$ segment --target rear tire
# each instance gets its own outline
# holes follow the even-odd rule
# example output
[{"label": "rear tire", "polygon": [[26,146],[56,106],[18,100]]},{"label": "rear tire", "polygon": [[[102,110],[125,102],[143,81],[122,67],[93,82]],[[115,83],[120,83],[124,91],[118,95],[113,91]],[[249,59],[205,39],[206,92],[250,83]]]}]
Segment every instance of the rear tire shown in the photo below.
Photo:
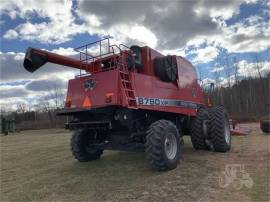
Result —
[{"label": "rear tire", "polygon": [[230,150],[231,145],[231,141],[230,128],[228,115],[224,107],[220,106],[218,107],[213,107],[210,112],[210,125],[209,123],[210,129],[210,135],[213,145],[214,150],[218,152],[226,152]]},{"label": "rear tire", "polygon": [[77,160],[81,162],[85,162],[94,160],[99,159],[103,152],[103,150],[101,149],[95,148],[90,144],[94,142],[92,141],[91,140],[91,134],[88,134],[92,131],[84,130],[78,130],[74,132],[71,139],[71,150],[73,155]]},{"label": "rear tire", "polygon": [[201,108],[197,113],[192,123],[191,130],[191,141],[194,149],[197,150],[210,150],[210,146],[207,143],[207,138],[205,133],[207,132],[205,128],[206,126],[204,122],[210,119],[208,110],[203,108]]},{"label": "rear tire", "polygon": [[270,133],[270,120],[261,120],[260,123],[260,127],[263,132],[264,133],[269,135]]},{"label": "rear tire", "polygon": [[145,147],[146,154],[146,158],[152,167],[157,170],[162,171],[171,170],[177,167],[177,165],[180,159],[180,152],[181,154],[180,147],[181,147],[180,142],[180,137],[177,129],[175,125],[171,121],[165,120],[160,120],[151,124],[147,132]]}]

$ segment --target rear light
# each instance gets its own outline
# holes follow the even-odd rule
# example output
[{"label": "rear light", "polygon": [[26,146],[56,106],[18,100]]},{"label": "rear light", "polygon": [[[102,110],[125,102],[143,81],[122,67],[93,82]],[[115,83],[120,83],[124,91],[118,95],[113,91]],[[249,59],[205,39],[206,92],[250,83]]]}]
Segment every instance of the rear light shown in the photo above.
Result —
[{"label": "rear light", "polygon": [[209,96],[207,99],[207,103],[208,107],[212,107],[212,102]]},{"label": "rear light", "polygon": [[71,100],[66,100],[65,105],[66,108],[70,108],[71,106]]},{"label": "rear light", "polygon": [[114,94],[112,93],[106,93],[105,96],[105,102],[107,103],[111,103],[112,102],[112,98]]}]

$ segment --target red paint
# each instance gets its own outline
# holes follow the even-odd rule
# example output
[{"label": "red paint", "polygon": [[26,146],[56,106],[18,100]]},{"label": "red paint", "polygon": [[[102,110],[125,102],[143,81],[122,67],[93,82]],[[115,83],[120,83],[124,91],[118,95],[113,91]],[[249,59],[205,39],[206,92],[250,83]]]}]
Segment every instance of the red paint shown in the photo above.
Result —
[{"label": "red paint", "polygon": [[82,61],[67,57],[57,54],[53,53],[38,49],[33,49],[33,53],[38,55],[42,55],[47,57],[47,61],[53,63],[65,66],[68,66],[74,68],[80,69],[84,69],[84,66],[88,63],[82,62],[80,62]]},{"label": "red paint", "polygon": [[[144,67],[142,72],[138,73],[136,69],[130,72],[131,81],[133,85],[136,97],[146,97],[153,98],[172,99],[190,101],[200,104],[204,104],[203,92],[197,82],[197,78],[195,68],[188,61],[181,57],[177,56],[174,57],[178,67],[178,79],[174,82],[164,82],[154,75],[154,67],[153,62],[155,57],[162,57],[163,55],[148,47],[142,47],[142,58]],[[71,101],[71,107],[80,108],[86,96],[88,96],[91,101],[91,107],[96,108],[111,105],[116,105],[126,107],[135,108],[127,103],[123,88],[121,84],[120,73],[119,68],[108,71],[100,72],[101,65],[101,61],[111,59],[113,60],[118,57],[114,55],[113,56],[104,58],[88,64],[88,68],[90,65],[92,70],[92,75],[84,76],[70,80],[68,86],[67,100]],[[182,107],[168,106],[153,106],[137,105],[137,109],[144,109],[176,113],[194,116],[196,115],[196,109]],[[84,89],[84,82],[89,79],[94,79],[96,86],[92,89]],[[108,93],[110,93],[110,102],[108,102]]]}]

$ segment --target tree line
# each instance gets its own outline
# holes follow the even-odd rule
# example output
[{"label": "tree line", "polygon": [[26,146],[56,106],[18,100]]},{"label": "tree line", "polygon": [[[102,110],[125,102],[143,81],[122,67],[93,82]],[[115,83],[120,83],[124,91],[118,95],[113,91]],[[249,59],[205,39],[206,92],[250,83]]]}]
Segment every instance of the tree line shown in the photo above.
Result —
[{"label": "tree line", "polygon": [[251,119],[256,120],[270,115],[270,102],[269,104],[270,97],[269,92],[270,94],[270,74],[266,77],[256,78],[249,77],[251,78],[244,79],[233,85],[229,87],[216,87],[211,89],[207,88],[205,90],[210,97],[214,106],[223,105],[229,113],[231,117],[238,119]]}]

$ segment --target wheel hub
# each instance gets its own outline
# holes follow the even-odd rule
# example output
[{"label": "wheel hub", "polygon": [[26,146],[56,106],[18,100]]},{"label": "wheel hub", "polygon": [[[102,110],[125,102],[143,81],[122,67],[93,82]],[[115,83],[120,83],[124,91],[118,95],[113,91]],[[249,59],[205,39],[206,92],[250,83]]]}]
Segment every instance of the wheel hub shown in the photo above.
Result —
[{"label": "wheel hub", "polygon": [[225,135],[224,133],[225,137],[225,140],[228,145],[230,145],[230,138],[231,140],[230,132],[230,128],[228,123],[226,120],[224,131]]},{"label": "wheel hub", "polygon": [[168,134],[166,138],[165,139],[165,144],[164,142],[165,149],[165,153],[167,157],[167,158],[171,159],[171,160],[175,158],[177,151],[177,142],[176,137],[172,134]]}]

